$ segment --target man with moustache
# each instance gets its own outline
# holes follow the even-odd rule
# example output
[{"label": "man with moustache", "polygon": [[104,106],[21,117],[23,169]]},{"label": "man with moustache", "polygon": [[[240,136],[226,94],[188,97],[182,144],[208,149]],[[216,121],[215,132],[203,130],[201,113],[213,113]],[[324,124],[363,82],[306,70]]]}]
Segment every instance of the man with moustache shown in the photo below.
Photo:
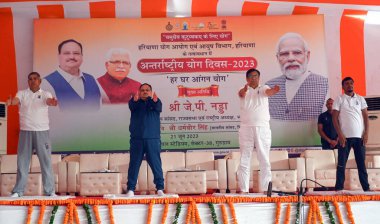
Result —
[{"label": "man with moustache", "polygon": [[115,104],[128,103],[129,101],[139,89],[141,83],[132,79],[127,77],[130,71],[131,67],[130,55],[126,49],[120,48],[112,48],[107,52],[106,57],[106,61],[105,65],[107,70],[106,74],[105,74],[97,79],[98,83],[102,88],[104,92],[102,95],[102,102],[105,104]]},{"label": "man with moustache", "polygon": [[158,196],[164,196],[164,181],[160,153],[161,149],[160,128],[160,114],[162,111],[162,103],[155,93],[152,92],[152,86],[147,83],[143,83],[139,88],[138,92],[134,96],[129,102],[129,107],[131,112],[131,116],[129,129],[130,133],[130,161],[128,170],[127,195],[129,197],[133,197],[137,182],[138,174],[145,153],[148,163],[154,175],[154,183],[156,186]]},{"label": "man with moustache", "polygon": [[364,98],[354,92],[354,81],[351,77],[347,77],[342,80],[342,86],[344,94],[338,96],[333,105],[333,123],[338,135],[339,142],[338,147],[338,162],[337,166],[335,190],[338,191],[343,190],[345,178],[345,170],[347,161],[351,148],[353,148],[356,162],[358,170],[359,180],[364,191],[369,191],[370,187],[368,181],[368,176],[365,164],[365,160],[366,150],[365,145],[367,144],[369,131],[369,125],[367,108],[367,104]]},{"label": "man with moustache", "polygon": [[19,105],[19,110],[20,128],[17,155],[17,172],[16,183],[12,191],[11,197],[22,197],[27,183],[30,162],[34,149],[38,157],[41,167],[44,194],[47,196],[56,196],[55,191],[54,177],[51,160],[51,155],[52,149],[49,134],[49,125],[48,110],[49,106],[57,106],[58,102],[52,95],[51,93],[40,88],[41,81],[40,74],[36,72],[31,72],[28,76],[28,89],[18,91],[15,97],[10,97],[7,101],[7,106],[15,105]]},{"label": "man with moustache", "polygon": [[241,157],[237,175],[238,182],[241,193],[245,194],[249,192],[249,185],[252,151],[256,151],[260,169],[260,187],[262,190],[267,188],[272,179],[269,153],[271,146],[271,131],[269,122],[270,118],[268,104],[268,98],[272,97],[280,91],[280,87],[276,85],[272,88],[266,85],[260,85],[260,74],[259,70],[253,68],[246,71],[246,83],[244,87],[239,90],[238,95],[240,99],[240,118],[241,122],[239,132],[239,141]]},{"label": "man with moustache", "polygon": [[[280,86],[280,92],[269,99],[269,108],[271,119],[271,124],[275,141],[278,140],[274,145],[289,146],[293,146],[314,145],[318,144],[318,137],[316,122],[319,115],[322,112],[328,89],[328,80],[327,78],[307,70],[308,63],[310,59],[310,50],[307,43],[301,35],[297,33],[286,33],[278,40],[276,57],[283,74],[280,76],[269,80],[266,84],[272,87],[276,85]],[[281,128],[292,125],[288,132],[284,134]]]},{"label": "man with moustache", "polygon": [[83,53],[82,44],[73,39],[69,39],[62,42],[58,46],[58,54],[59,66],[57,70],[45,77],[46,82],[43,82],[42,87],[55,95],[59,102],[59,107],[61,111],[79,110],[90,111],[94,111],[99,110],[101,97],[99,88],[94,77],[81,71],[80,67],[83,61]]},{"label": "man with moustache", "polygon": [[307,66],[310,59],[310,51],[306,42],[301,35],[294,33],[285,33],[280,39],[277,46],[277,52],[276,56],[282,71],[283,75],[275,78],[267,82],[268,86],[280,85],[280,92],[269,99],[270,109],[270,114],[272,119],[289,120],[307,120],[317,118],[321,112],[325,101],[328,88],[328,82],[327,78],[307,70]]}]

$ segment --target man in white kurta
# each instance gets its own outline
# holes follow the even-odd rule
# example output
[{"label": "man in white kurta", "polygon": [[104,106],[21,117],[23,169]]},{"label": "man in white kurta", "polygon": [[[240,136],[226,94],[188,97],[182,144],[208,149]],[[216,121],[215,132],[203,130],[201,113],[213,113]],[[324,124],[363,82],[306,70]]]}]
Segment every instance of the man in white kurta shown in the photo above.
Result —
[{"label": "man in white kurta", "polygon": [[241,112],[240,116],[241,122],[239,132],[239,140],[241,156],[240,163],[237,174],[239,186],[241,193],[249,193],[249,184],[251,164],[251,159],[252,151],[256,150],[260,167],[260,189],[266,189],[271,179],[271,168],[269,158],[269,153],[271,145],[271,132],[269,123],[270,117],[269,110],[268,97],[278,93],[280,89],[277,85],[272,88],[266,85],[259,85],[260,73],[257,69],[251,69],[246,72],[247,84],[240,90],[238,94],[240,98],[240,108]]}]

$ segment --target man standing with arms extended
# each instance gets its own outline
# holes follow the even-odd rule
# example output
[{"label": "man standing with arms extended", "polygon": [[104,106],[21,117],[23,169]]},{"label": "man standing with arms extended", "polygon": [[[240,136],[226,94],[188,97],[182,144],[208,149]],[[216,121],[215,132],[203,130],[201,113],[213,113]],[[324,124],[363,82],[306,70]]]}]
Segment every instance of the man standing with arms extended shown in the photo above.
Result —
[{"label": "man standing with arms extended", "polygon": [[48,196],[55,196],[54,181],[54,176],[51,161],[51,143],[49,137],[49,129],[48,106],[57,106],[57,99],[53,98],[51,93],[40,89],[41,79],[39,73],[33,72],[28,75],[28,81],[29,89],[18,91],[14,98],[10,97],[7,102],[7,105],[19,105],[20,129],[17,156],[17,178],[16,183],[12,191],[11,197],[22,197],[28,177],[28,172],[31,158],[33,153],[33,149],[35,149],[41,166],[44,194]]},{"label": "man standing with arms extended", "polygon": [[326,105],[327,111],[326,111],[319,115],[318,120],[318,132],[321,137],[322,150],[323,149],[335,149],[337,148],[338,140],[338,136],[333,124],[332,114],[333,112],[333,106],[334,100],[330,98],[326,101]]},{"label": "man standing with arms extended", "polygon": [[370,187],[368,181],[368,176],[365,164],[365,157],[366,151],[365,146],[368,139],[368,121],[367,104],[364,98],[354,92],[354,81],[351,77],[347,77],[342,80],[342,86],[344,93],[336,99],[333,105],[333,120],[334,126],[338,134],[339,143],[338,148],[338,161],[336,177],[336,183],[335,187],[336,191],[344,190],[345,170],[351,147],[354,149],[355,159],[357,165],[360,183],[364,191],[369,191]]},{"label": "man standing with arms extended", "polygon": [[269,159],[269,153],[271,145],[271,132],[269,123],[270,117],[269,112],[268,97],[269,97],[279,92],[280,87],[276,85],[272,88],[266,85],[260,85],[260,72],[256,69],[249,69],[246,73],[246,78],[247,84],[239,91],[241,115],[240,116],[241,122],[239,132],[239,140],[241,156],[240,163],[237,173],[239,186],[241,193],[249,193],[249,185],[251,161],[251,155],[253,150],[256,149],[261,172],[260,185],[261,189],[266,189],[270,181],[271,183],[271,167]]},{"label": "man standing with arms extended", "polygon": [[161,147],[160,132],[160,114],[162,111],[162,103],[155,93],[152,93],[152,88],[150,84],[145,83],[140,86],[139,90],[129,102],[129,107],[131,111],[131,117],[129,130],[131,135],[130,142],[130,162],[128,171],[127,196],[133,197],[136,186],[139,170],[145,153],[146,154],[146,158],[149,165],[150,166],[154,176],[154,182],[159,196],[164,196],[164,182],[161,159],[160,156]]}]

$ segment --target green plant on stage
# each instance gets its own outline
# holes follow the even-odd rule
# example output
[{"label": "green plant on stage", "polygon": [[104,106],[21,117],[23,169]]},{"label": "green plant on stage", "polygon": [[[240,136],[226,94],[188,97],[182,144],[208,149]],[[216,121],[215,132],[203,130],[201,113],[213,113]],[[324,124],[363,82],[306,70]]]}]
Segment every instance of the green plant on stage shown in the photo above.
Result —
[{"label": "green plant on stage", "polygon": [[329,202],[325,201],[327,202],[324,202],[324,204],[326,208],[327,213],[329,217],[330,221],[331,224],[335,224],[335,219],[333,215],[333,213],[330,208]]},{"label": "green plant on stage", "polygon": [[178,224],[178,219],[181,211],[182,205],[181,203],[177,203],[175,216],[172,224]]},{"label": "green plant on stage", "polygon": [[212,218],[214,224],[218,224],[217,216],[215,211],[214,204],[210,202],[208,202],[208,205],[210,209]]},{"label": "green plant on stage", "polygon": [[90,208],[88,204],[83,204],[83,207],[86,213],[87,218],[88,222],[88,224],[92,224],[92,220],[90,212]]},{"label": "green plant on stage", "polygon": [[301,202],[298,202],[296,206],[296,211],[295,224],[299,224],[300,220],[300,212]]},{"label": "green plant on stage", "polygon": [[55,215],[57,211],[59,206],[57,205],[55,205],[52,211],[50,219],[49,224],[53,224],[54,223]]}]

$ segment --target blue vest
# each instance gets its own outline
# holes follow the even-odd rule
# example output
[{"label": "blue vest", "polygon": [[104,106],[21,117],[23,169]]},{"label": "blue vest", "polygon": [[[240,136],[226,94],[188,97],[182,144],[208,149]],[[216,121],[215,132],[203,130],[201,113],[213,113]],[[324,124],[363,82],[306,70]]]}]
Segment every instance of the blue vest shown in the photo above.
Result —
[{"label": "blue vest", "polygon": [[45,78],[51,85],[54,89],[58,102],[59,107],[61,111],[72,110],[99,110],[100,106],[100,91],[98,86],[93,76],[90,75],[83,72],[84,78],[83,82],[84,86],[84,100],[79,96],[71,86],[62,76],[57,70],[51,74],[45,77]]}]

